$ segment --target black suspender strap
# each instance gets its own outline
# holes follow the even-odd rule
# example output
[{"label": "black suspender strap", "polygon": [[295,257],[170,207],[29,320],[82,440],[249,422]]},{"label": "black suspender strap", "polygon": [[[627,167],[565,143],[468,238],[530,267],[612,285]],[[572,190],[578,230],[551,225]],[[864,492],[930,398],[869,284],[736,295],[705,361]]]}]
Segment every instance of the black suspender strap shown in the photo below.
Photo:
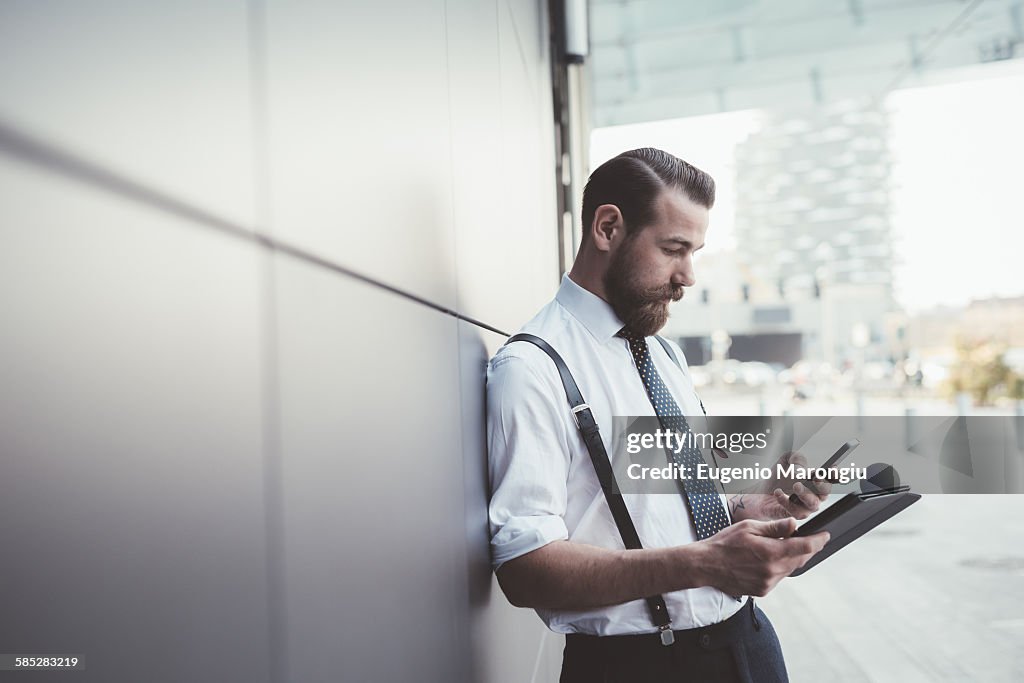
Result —
[{"label": "black suspender strap", "polygon": [[682,369],[681,363],[673,350],[667,340],[659,335],[655,335],[655,337],[672,361],[681,369]]},{"label": "black suspender strap", "polygon": [[[605,448],[601,439],[599,429],[589,405],[585,402],[575,381],[561,356],[542,338],[529,334],[522,333],[511,336],[506,343],[524,341],[536,345],[552,359],[558,371],[575,421],[583,438],[608,505],[626,549],[641,549],[642,545],[631,517],[615,481],[614,473]],[[675,641],[666,605],[662,596],[656,595],[645,598],[652,620],[660,632],[662,644],[669,645]]]}]

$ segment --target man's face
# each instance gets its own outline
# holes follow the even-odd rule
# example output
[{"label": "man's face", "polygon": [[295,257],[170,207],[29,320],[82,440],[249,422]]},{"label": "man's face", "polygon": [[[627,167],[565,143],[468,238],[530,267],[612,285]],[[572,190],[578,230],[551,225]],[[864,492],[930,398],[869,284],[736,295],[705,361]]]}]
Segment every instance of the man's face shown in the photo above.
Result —
[{"label": "man's face", "polygon": [[662,191],[658,199],[655,222],[626,237],[612,253],[609,267],[604,277],[604,287],[610,305],[621,320],[634,332],[647,336],[655,334],[665,325],[669,316],[669,303],[683,298],[684,288],[696,284],[692,261],[694,252],[703,247],[709,218],[708,209],[693,202],[681,191],[669,188]]}]

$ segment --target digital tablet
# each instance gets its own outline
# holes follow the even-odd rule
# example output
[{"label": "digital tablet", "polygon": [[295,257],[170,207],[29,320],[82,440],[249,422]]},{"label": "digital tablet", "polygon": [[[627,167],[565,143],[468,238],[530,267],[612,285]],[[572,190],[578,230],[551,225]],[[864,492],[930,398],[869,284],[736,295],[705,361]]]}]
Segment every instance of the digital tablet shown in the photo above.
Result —
[{"label": "digital tablet", "polygon": [[831,538],[824,548],[810,559],[804,566],[794,571],[790,576],[797,576],[804,573],[847,545],[908,507],[921,498],[920,494],[914,493],[904,487],[895,491],[886,491],[874,493],[848,494],[797,529],[793,536],[808,536],[821,531],[829,531]]}]

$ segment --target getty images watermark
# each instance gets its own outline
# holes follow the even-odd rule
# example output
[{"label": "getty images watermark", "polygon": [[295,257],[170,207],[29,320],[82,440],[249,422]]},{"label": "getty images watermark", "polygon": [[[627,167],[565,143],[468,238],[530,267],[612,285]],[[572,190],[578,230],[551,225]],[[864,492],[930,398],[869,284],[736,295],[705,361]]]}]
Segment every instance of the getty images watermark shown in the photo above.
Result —
[{"label": "getty images watermark", "polygon": [[[723,493],[741,493],[766,482],[827,480],[833,483],[832,493],[856,492],[910,485],[918,493],[993,494],[1024,493],[1024,416],[965,416],[945,415],[916,416],[712,416],[696,415],[664,425],[656,416],[616,416],[601,426],[619,491],[627,494],[678,494],[680,482],[710,480]],[[833,459],[839,448],[853,440],[860,442],[856,449]]]},{"label": "getty images watermark", "polygon": [[[758,462],[744,466],[724,466],[698,461],[693,467],[671,461],[663,466],[648,466],[635,462],[627,465],[626,474],[630,480],[708,480],[728,484],[734,482],[754,483],[781,479],[826,481],[843,484],[868,479],[868,466],[859,467],[853,462],[841,466],[823,467],[803,466],[793,462],[777,462],[768,467]],[[756,433],[717,433],[688,431],[682,434],[672,430],[660,428],[653,431],[629,432],[626,437],[626,452],[635,456],[647,449],[655,449],[678,455],[689,448],[699,451],[718,451],[734,454],[768,450],[770,429]]]}]

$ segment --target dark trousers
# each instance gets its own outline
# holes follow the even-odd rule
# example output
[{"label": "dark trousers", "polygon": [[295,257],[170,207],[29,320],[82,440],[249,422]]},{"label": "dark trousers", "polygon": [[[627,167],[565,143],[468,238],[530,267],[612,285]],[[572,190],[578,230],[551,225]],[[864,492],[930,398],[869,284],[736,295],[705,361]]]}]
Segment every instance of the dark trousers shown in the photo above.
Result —
[{"label": "dark trousers", "polygon": [[657,634],[648,634],[600,637],[581,634],[567,634],[560,682],[565,683],[666,683],[715,682],[770,683],[787,682],[788,678],[780,644],[773,626],[761,610],[749,599],[748,604],[727,620],[707,627],[675,631],[675,642],[668,646],[662,645]]}]

